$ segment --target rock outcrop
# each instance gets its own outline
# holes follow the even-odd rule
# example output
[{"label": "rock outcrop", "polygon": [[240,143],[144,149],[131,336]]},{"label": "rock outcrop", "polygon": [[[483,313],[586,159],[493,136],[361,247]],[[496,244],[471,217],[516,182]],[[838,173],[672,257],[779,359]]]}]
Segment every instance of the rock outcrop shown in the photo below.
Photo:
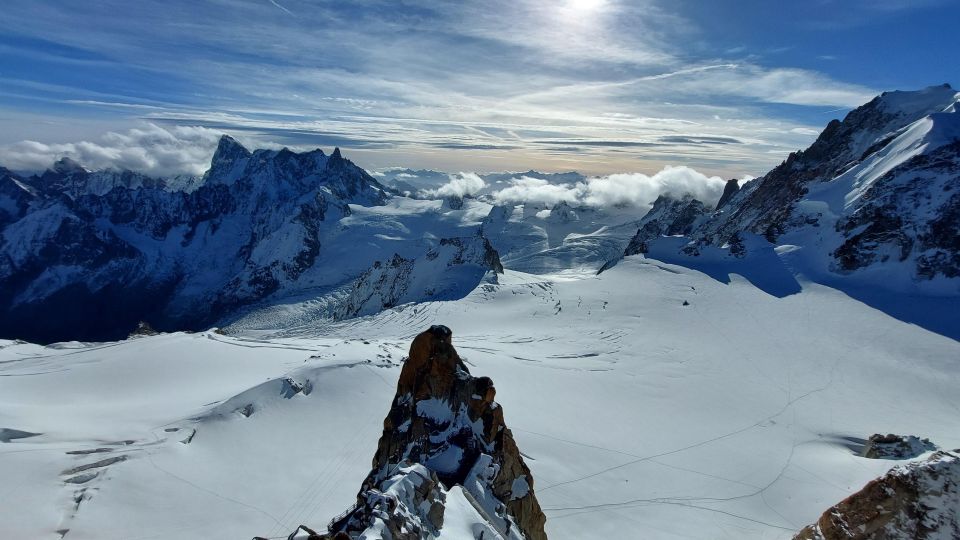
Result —
[{"label": "rock outcrop", "polygon": [[650,211],[640,220],[643,223],[626,248],[624,254],[626,256],[648,252],[650,242],[662,236],[688,235],[699,221],[709,214],[709,209],[701,202],[688,195],[681,198],[675,198],[665,195],[661,195],[656,199]]},{"label": "rock outcrop", "polygon": [[892,434],[873,434],[867,441],[861,453],[863,457],[874,459],[911,459],[917,457],[926,452],[936,450],[936,446],[928,439],[921,439],[915,436],[904,436]]},{"label": "rock outcrop", "polygon": [[534,481],[504,420],[503,410],[494,399],[496,390],[490,378],[472,376],[452,345],[450,330],[443,326],[434,326],[415,338],[400,376],[396,395],[384,423],[384,430],[373,460],[371,472],[364,482],[353,507],[331,522],[326,538],[347,534],[349,538],[371,538],[418,539],[434,537],[443,527],[447,508],[458,507],[456,518],[462,524],[465,509],[476,537],[521,540],[545,540],[545,518],[534,493]]},{"label": "rock outcrop", "polygon": [[826,511],[816,523],[804,528],[793,540],[866,540],[870,539],[909,540],[960,539],[960,450],[950,452],[938,451],[926,460],[895,467],[885,475],[869,483],[861,490]]},{"label": "rock outcrop", "polygon": [[720,210],[740,189],[739,182],[737,179],[729,179],[725,185],[721,196],[714,210]]},{"label": "rock outcrop", "polygon": [[490,273],[494,276],[504,272],[498,253],[485,237],[476,235],[471,237],[442,238],[438,245],[429,249],[423,256],[407,259],[396,253],[388,261],[377,261],[356,280],[351,289],[334,313],[334,318],[341,319],[374,314],[386,309],[411,302],[454,300],[464,297],[471,291]]}]

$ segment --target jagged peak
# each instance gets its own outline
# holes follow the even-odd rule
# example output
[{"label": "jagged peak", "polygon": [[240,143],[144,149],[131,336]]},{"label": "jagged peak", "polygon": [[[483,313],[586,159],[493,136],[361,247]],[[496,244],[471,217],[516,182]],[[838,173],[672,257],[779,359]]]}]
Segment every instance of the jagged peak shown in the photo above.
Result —
[{"label": "jagged peak", "polygon": [[740,189],[739,179],[729,179],[725,185],[721,196],[714,210],[718,210],[724,206]]},{"label": "jagged peak", "polygon": [[339,147],[335,147],[334,151],[333,152],[330,157],[331,160],[336,160],[343,159]]},{"label": "jagged peak", "polygon": [[213,162],[216,163],[225,160],[231,161],[240,157],[249,157],[252,153],[238,141],[229,135],[223,134],[220,139],[216,150],[213,157]]},{"label": "jagged peak", "polygon": [[89,172],[80,163],[69,157],[63,156],[53,164],[52,169],[56,173],[65,175],[68,174],[84,173]]}]

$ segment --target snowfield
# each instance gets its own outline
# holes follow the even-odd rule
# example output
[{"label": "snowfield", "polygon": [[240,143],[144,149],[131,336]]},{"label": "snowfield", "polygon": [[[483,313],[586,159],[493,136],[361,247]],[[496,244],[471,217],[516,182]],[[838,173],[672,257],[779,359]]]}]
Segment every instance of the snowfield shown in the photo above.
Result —
[{"label": "snowfield", "polygon": [[[924,436],[943,449],[960,448],[960,342],[899,320],[823,285],[800,281],[798,292],[773,296],[735,273],[726,278],[634,255],[605,273],[526,274],[512,271],[492,276],[461,300],[404,305],[375,315],[336,323],[311,316],[308,304],[287,306],[282,325],[269,328],[270,317],[253,315],[220,332],[166,334],[111,343],[37,345],[5,341],[0,349],[0,526],[4,538],[105,539],[285,537],[302,523],[318,530],[351,505],[370,465],[410,340],[433,323],[453,329],[455,345],[474,375],[492,377],[508,424],[535,477],[534,490],[548,517],[547,532],[552,539],[617,538],[789,538],[832,505],[897,463],[857,457],[860,442],[875,432]],[[442,538],[470,538],[477,517],[466,499],[452,497]]]}]

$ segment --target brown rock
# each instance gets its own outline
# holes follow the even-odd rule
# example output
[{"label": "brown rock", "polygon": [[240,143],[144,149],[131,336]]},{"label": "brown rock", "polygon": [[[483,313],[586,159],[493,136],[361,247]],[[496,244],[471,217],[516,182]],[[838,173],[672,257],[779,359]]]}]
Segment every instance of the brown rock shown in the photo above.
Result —
[{"label": "brown rock", "polygon": [[803,529],[795,536],[794,540],[907,540],[960,539],[960,452],[936,452],[927,460],[895,467],[885,475],[868,483],[864,488],[826,511],[817,522]]},{"label": "brown rock", "polygon": [[[421,538],[427,529],[440,527],[442,496],[436,489],[437,483],[447,489],[459,484],[470,494],[480,513],[502,534],[519,529],[527,540],[546,540],[544,529],[545,517],[535,497],[533,479],[505,422],[502,409],[495,400],[496,391],[491,378],[472,376],[452,345],[452,333],[446,326],[435,326],[415,337],[398,381],[397,393],[384,423],[384,430],[374,457],[370,474],[364,482],[356,504],[349,512],[331,524],[330,531],[357,533],[372,525],[372,520],[377,519],[390,529],[412,531],[408,538]],[[414,496],[405,504],[385,502],[398,499],[389,488],[407,481],[417,488],[403,491],[404,496]],[[410,506],[431,508],[428,515],[410,515]]]}]

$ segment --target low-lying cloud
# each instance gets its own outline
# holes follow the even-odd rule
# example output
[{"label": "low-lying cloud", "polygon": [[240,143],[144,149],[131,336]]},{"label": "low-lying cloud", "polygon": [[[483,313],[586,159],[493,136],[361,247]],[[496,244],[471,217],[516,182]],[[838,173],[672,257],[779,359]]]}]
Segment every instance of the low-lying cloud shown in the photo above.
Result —
[{"label": "low-lying cloud", "polygon": [[462,197],[475,195],[485,188],[487,184],[481,177],[474,173],[464,172],[449,175],[450,181],[434,190],[426,190],[420,193],[423,195],[435,197],[452,197],[450,196]]},{"label": "low-lying cloud", "polygon": [[89,169],[128,169],[156,176],[170,176],[180,174],[202,174],[209,166],[210,159],[217,145],[221,131],[197,126],[176,126],[168,128],[149,123],[141,127],[122,132],[109,132],[97,141],[84,141],[68,143],[50,144],[26,140],[0,147],[0,165],[16,170],[37,171],[47,169],[58,159],[68,157],[80,163]]},{"label": "low-lying cloud", "polygon": [[588,178],[584,182],[555,184],[537,178],[523,177],[512,179],[509,186],[492,194],[494,201],[503,204],[531,203],[553,205],[563,201],[569,204],[597,207],[628,206],[648,208],[659,195],[679,197],[689,194],[709,205],[715,204],[722,194],[725,181],[718,176],[707,176],[687,166],[668,166],[652,176],[640,173],[624,173]]}]

